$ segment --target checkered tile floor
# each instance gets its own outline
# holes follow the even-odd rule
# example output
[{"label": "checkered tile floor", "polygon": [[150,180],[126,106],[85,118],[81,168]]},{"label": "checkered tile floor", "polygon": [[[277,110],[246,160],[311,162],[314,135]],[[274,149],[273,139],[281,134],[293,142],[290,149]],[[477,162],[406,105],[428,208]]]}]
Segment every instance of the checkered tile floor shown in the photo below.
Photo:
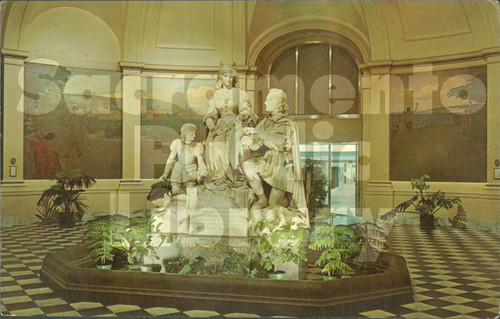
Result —
[{"label": "checkered tile floor", "polygon": [[[469,230],[463,231],[445,228],[439,228],[430,232],[419,231],[418,226],[409,225],[393,226],[389,243],[391,250],[405,257],[412,279],[415,296],[415,302],[390,309],[381,308],[359,313],[357,317],[383,318],[388,317],[421,318],[498,318],[500,297],[500,238],[499,234]],[[61,230],[56,226],[31,225],[1,229],[1,315],[34,316],[117,316],[123,317],[138,316],[210,317],[214,316],[235,317],[259,317],[253,314],[232,313],[228,314],[194,309],[182,312],[174,308],[166,307],[141,308],[135,305],[113,304],[104,304],[92,302],[68,302],[38,279],[43,258],[47,253],[80,243],[82,232],[81,226],[70,230]]]}]

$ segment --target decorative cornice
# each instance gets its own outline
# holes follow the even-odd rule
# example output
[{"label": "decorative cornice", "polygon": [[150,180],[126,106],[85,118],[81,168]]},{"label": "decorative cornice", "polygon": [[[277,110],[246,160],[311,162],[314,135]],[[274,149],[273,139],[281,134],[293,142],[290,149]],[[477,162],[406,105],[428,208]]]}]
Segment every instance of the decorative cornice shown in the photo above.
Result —
[{"label": "decorative cornice", "polygon": [[[220,66],[200,66],[192,65],[194,66],[180,65],[169,65],[151,64],[139,62],[127,61],[120,61],[119,65],[122,70],[132,70],[149,71],[172,72],[181,72],[204,73],[214,73],[219,72]],[[236,65],[232,66],[236,71],[241,72],[256,72],[256,67],[252,66],[244,65]]]},{"label": "decorative cornice", "polygon": [[432,57],[400,60],[391,60],[371,61],[359,65],[361,70],[370,69],[372,70],[377,69],[388,69],[399,68],[417,65],[417,64],[440,63],[462,62],[483,60],[494,58],[500,57],[500,47],[495,47],[491,48],[486,48],[479,50],[470,52],[455,54]]},{"label": "decorative cornice", "polygon": [[120,60],[119,65],[122,70],[127,69],[141,70],[144,69],[144,65],[146,64],[139,62],[125,61],[121,61]]},{"label": "decorative cornice", "polygon": [[29,54],[29,52],[28,51],[18,50],[9,49],[3,48],[1,52],[3,56],[3,57],[7,57],[19,59],[24,59],[28,58]]}]

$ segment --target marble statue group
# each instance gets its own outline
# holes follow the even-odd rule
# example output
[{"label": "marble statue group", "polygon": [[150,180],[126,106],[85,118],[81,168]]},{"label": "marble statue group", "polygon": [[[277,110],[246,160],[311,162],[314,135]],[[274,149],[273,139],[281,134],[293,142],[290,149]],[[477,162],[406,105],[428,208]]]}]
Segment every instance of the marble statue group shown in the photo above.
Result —
[{"label": "marble statue group", "polygon": [[172,196],[183,196],[182,193],[193,193],[192,189],[196,189],[197,199],[197,207],[231,208],[246,209],[250,226],[261,220],[275,220],[281,224],[294,222],[309,225],[309,220],[304,191],[300,161],[298,130],[297,126],[288,114],[287,95],[283,90],[275,88],[270,89],[265,101],[266,116],[260,120],[254,112],[248,94],[237,86],[237,74],[234,68],[223,66],[218,73],[215,92],[208,102],[208,111],[203,120],[207,131],[206,140],[202,142],[195,141],[197,128],[194,124],[184,124],[181,129],[181,137],[172,142],[164,173],[159,179],[169,179],[172,184]]}]

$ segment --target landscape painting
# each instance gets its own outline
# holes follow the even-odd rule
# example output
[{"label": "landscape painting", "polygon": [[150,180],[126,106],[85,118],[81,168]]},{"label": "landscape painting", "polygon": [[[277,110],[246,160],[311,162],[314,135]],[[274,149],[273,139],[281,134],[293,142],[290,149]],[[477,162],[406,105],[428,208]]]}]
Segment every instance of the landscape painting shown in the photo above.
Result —
[{"label": "landscape painting", "polygon": [[26,63],[24,71],[25,81],[24,112],[24,179],[50,179],[57,173],[67,169],[79,169],[96,178],[115,179],[121,178],[122,162],[122,120],[121,73],[117,71],[96,70],[34,63]]},{"label": "landscape painting", "polygon": [[417,77],[410,75],[396,75],[391,80],[390,103],[391,107],[390,122],[390,180],[407,181],[428,174],[432,181],[467,182],[486,182],[487,138],[486,67],[472,67],[461,69],[434,71],[423,85],[417,85]]},{"label": "landscape painting", "polygon": [[157,178],[162,175],[166,161],[170,152],[170,145],[173,140],[180,137],[180,129],[184,123],[194,123],[198,128],[196,140],[201,142],[205,140],[206,134],[203,124],[203,118],[208,109],[208,101],[214,93],[215,81],[215,74],[213,79],[209,76],[187,78],[183,75],[178,77],[144,77],[142,81],[143,94],[141,108],[141,178],[148,179]]}]

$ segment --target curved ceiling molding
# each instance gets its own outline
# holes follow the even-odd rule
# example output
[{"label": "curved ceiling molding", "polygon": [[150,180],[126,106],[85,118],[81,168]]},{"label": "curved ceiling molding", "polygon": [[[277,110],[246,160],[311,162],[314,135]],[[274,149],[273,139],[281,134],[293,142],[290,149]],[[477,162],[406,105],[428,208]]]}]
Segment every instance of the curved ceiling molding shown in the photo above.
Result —
[{"label": "curved ceiling molding", "polygon": [[121,55],[120,45],[116,35],[113,31],[102,19],[91,13],[85,10],[71,7],[57,7],[46,11],[38,15],[24,27],[24,22],[20,35],[19,48],[30,52],[30,56],[35,57],[42,57],[59,58],[76,61],[76,60],[106,62],[119,62]]},{"label": "curved ceiling molding", "polygon": [[[3,33],[3,40],[2,47],[15,50],[19,50],[20,32],[28,4],[28,2],[24,1],[17,1],[13,2],[8,2],[3,4],[2,10],[6,10],[10,6],[8,14],[9,15],[4,17],[8,20],[2,23],[2,27],[5,23],[5,29]],[[15,19],[11,17],[16,17]]]},{"label": "curved ceiling molding", "polygon": [[255,66],[262,71],[280,54],[289,48],[305,42],[327,42],[341,47],[345,49],[356,59],[359,64],[370,60],[370,51],[367,38],[357,30],[348,25],[337,21],[326,20],[322,20],[309,16],[304,17],[289,19],[270,28],[258,36],[254,42],[250,45],[248,56],[248,65]]},{"label": "curved ceiling molding", "polygon": [[[403,33],[403,37],[405,42],[449,37],[459,35],[471,33],[471,28],[466,11],[461,1],[426,1],[424,7],[420,1],[397,1],[396,6]],[[444,21],[444,23],[436,23],[436,21]],[[415,14],[421,12],[421,14]]]}]

